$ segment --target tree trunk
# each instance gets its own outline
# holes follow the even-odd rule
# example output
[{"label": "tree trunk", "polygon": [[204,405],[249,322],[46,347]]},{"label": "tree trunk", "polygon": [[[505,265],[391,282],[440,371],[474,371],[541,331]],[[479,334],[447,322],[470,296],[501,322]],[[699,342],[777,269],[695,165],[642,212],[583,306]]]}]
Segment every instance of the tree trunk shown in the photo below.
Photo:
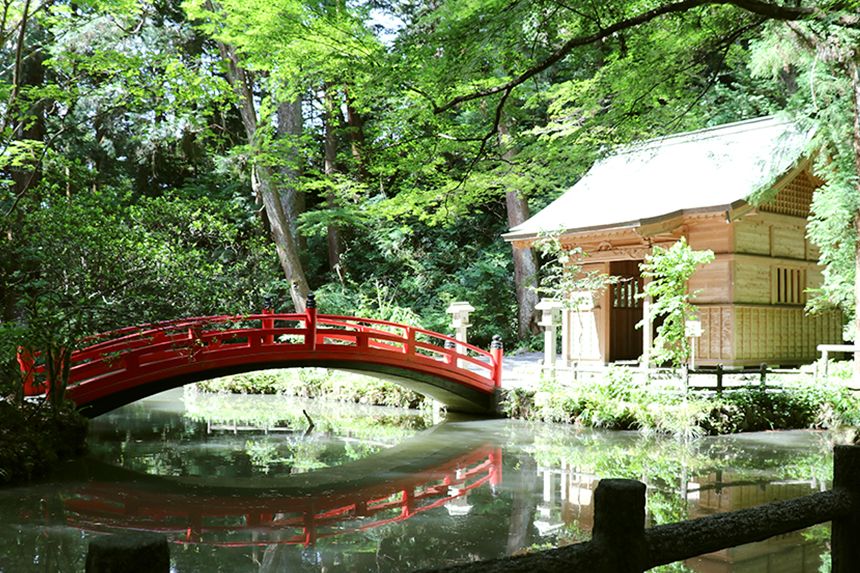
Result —
[{"label": "tree trunk", "polygon": [[[263,165],[254,165],[252,169],[252,185],[254,192],[263,204],[269,224],[270,233],[275,244],[280,263],[286,279],[290,284],[290,293],[296,312],[304,312],[309,289],[299,255],[298,247],[290,231],[291,223],[284,212],[282,200],[275,187],[270,169]],[[228,66],[228,80],[240,97],[240,114],[249,144],[254,149],[257,123],[251,76],[239,66],[235,51],[231,46],[218,42],[219,49]]]},{"label": "tree trunk", "polygon": [[290,225],[290,232],[294,242],[300,250],[304,250],[305,244],[304,239],[298,231],[298,218],[305,210],[305,197],[303,192],[299,189],[298,180],[300,174],[299,155],[299,138],[303,132],[302,98],[298,95],[293,101],[280,103],[277,112],[277,137],[282,138],[289,138],[286,147],[284,164],[279,169],[281,178],[280,185],[281,191],[280,196],[283,211]]},{"label": "tree trunk", "polygon": [[353,158],[358,175],[359,180],[366,181],[368,175],[365,163],[364,150],[364,144],[365,140],[364,133],[364,118],[355,108],[352,100],[347,89],[344,92],[346,104],[346,109],[349,141]]},{"label": "tree trunk", "polygon": [[[331,178],[336,171],[336,161],[337,143],[335,129],[335,118],[339,115],[334,108],[336,102],[332,96],[332,89],[328,84],[325,88],[325,112],[324,171],[330,182],[333,182]],[[341,271],[341,258],[342,250],[340,232],[336,224],[329,224],[327,230],[328,260],[330,269],[340,275]],[[334,190],[329,190],[326,194],[327,206],[331,209],[336,207],[336,196]]]},{"label": "tree trunk", "polygon": [[[533,288],[537,286],[538,272],[538,262],[533,249],[513,246],[514,280],[518,311],[517,321],[518,325],[518,336],[521,340],[540,331],[537,323],[536,306],[538,302],[538,294]],[[529,210],[527,200],[519,194],[518,190],[508,190],[506,194],[506,202],[507,220],[509,228],[519,225],[529,218]],[[499,125],[500,140],[510,145],[510,137],[507,125],[502,121]],[[504,159],[510,161],[516,156],[512,146],[503,152]]]}]

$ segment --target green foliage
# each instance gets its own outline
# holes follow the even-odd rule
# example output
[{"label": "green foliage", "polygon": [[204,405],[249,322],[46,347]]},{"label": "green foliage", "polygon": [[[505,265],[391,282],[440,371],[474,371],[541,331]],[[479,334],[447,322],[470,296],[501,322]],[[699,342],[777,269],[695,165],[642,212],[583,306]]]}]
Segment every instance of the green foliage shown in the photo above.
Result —
[{"label": "green foliage", "polygon": [[611,369],[605,379],[595,379],[564,386],[552,380],[542,382],[536,391],[517,389],[506,392],[503,403],[506,413],[511,417],[573,424],[580,427],[620,430],[638,430],[645,433],[669,434],[688,438],[703,434],[728,434],[740,432],[805,428],[834,428],[858,425],[860,421],[860,400],[842,385],[824,383],[806,384],[778,390],[763,392],[757,388],[736,389],[715,397],[687,395],[679,388],[672,389],[654,382],[648,383],[635,379],[631,370],[623,368]]},{"label": "green foliage", "polygon": [[699,266],[710,263],[715,258],[712,251],[695,251],[687,243],[684,237],[667,249],[655,245],[652,254],[647,256],[641,267],[643,277],[650,279],[645,285],[644,295],[652,298],[651,312],[654,321],[659,323],[652,356],[656,362],[668,362],[676,367],[688,362],[690,352],[690,345],[685,333],[685,321],[695,316],[696,308],[689,302],[691,295],[688,291],[687,282]]},{"label": "green foliage", "polygon": [[45,476],[61,462],[84,452],[87,429],[87,420],[70,407],[62,405],[58,408],[30,404],[16,405],[0,400],[0,484],[24,481]]},{"label": "green foliage", "polygon": [[424,397],[397,384],[361,375],[315,368],[306,368],[297,370],[275,371],[264,371],[227,377],[200,383],[198,386],[202,391],[250,394],[279,394],[304,398],[319,398],[359,404],[416,408],[425,403]]}]

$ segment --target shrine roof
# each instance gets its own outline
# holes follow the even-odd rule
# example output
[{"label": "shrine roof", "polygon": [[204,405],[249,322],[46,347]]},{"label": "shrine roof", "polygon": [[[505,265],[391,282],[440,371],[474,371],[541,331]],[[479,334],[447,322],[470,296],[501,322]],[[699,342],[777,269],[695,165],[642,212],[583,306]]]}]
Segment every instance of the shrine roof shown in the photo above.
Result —
[{"label": "shrine roof", "polygon": [[634,143],[620,148],[614,153],[596,162],[580,180],[544,209],[503,235],[506,241],[528,240],[549,232],[569,233],[603,229],[638,227],[688,213],[729,210],[745,203],[752,194],[771,186],[794,167],[806,154],[811,134],[800,131],[791,121],[770,116]]}]

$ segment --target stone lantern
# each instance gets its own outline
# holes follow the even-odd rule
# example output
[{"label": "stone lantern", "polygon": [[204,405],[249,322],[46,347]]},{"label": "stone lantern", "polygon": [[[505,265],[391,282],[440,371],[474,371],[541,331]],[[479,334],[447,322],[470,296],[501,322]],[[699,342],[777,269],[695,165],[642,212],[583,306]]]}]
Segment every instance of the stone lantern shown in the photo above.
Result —
[{"label": "stone lantern", "polygon": [[544,329],[544,366],[548,368],[555,368],[556,356],[556,329],[560,325],[561,313],[563,306],[561,302],[553,299],[543,299],[534,307],[542,312],[541,320],[538,324]]},{"label": "stone lantern", "polygon": [[454,302],[447,308],[446,312],[452,315],[452,319],[451,326],[455,333],[456,340],[463,342],[467,342],[467,330],[471,325],[469,321],[469,315],[476,309],[467,302],[461,301]]},{"label": "stone lantern", "polygon": [[[455,339],[460,342],[467,343],[467,333],[468,329],[471,324],[469,321],[469,315],[476,309],[466,301],[459,301],[451,303],[446,312],[452,315],[452,319],[451,326],[455,333]],[[465,347],[458,345],[456,350],[460,354],[465,354]],[[463,361],[458,360],[458,366],[463,367]]]}]

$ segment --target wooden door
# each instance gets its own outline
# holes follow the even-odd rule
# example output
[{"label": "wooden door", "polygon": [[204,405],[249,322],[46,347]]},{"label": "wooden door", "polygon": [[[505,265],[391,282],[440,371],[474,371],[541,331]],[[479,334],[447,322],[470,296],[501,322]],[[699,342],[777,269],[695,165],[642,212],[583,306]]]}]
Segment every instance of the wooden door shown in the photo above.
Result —
[{"label": "wooden door", "polygon": [[639,266],[640,261],[619,261],[610,263],[610,274],[618,278],[618,282],[610,286],[610,302],[611,306],[609,330],[610,341],[609,362],[638,360],[643,353],[643,338],[641,329],[635,327],[643,319],[642,300],[638,296],[642,291],[643,286]]}]

